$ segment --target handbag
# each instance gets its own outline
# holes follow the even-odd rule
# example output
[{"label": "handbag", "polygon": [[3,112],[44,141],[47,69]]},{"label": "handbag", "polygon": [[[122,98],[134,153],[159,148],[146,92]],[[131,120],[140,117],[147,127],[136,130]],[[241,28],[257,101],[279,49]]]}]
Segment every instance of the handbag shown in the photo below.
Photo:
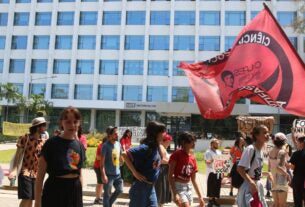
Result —
[{"label": "handbag", "polygon": [[[17,171],[16,175],[18,176],[21,170],[23,162],[23,158],[24,158],[25,151],[27,147],[29,139],[29,135],[26,135],[27,139],[26,137],[26,142],[24,148],[18,148],[17,146],[17,149],[10,162],[10,166],[9,171],[10,173],[15,170],[15,166],[17,170]],[[17,156],[18,150],[20,155],[18,158]],[[14,163],[16,163],[15,165],[14,167]]]}]

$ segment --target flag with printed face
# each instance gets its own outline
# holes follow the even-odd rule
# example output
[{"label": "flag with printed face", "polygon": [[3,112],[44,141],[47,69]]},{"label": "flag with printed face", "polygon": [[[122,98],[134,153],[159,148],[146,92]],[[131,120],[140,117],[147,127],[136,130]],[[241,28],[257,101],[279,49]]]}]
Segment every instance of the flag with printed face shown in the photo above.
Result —
[{"label": "flag with printed face", "polygon": [[231,50],[206,61],[192,64],[181,62],[179,66],[184,70],[188,78],[200,111],[203,117],[209,119],[221,119],[229,116],[233,108],[236,101],[241,98],[248,98],[258,103],[276,107],[281,107],[289,113],[300,116],[305,116],[305,100],[304,96],[305,86],[305,67],[304,63],[298,55],[287,37],[266,5],[265,7],[249,24],[244,27],[237,37]]}]

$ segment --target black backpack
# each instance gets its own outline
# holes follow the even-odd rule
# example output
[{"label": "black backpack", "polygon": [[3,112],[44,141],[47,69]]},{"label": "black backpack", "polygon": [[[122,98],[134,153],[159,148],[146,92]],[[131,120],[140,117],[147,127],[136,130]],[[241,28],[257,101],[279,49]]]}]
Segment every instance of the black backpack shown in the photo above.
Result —
[{"label": "black backpack", "polygon": [[[232,186],[235,188],[240,188],[240,187],[244,181],[244,180],[241,175],[237,172],[238,161],[232,166],[231,173],[230,171]],[[250,168],[254,160],[255,156],[255,150],[254,148],[254,152],[251,159],[250,164]]]}]

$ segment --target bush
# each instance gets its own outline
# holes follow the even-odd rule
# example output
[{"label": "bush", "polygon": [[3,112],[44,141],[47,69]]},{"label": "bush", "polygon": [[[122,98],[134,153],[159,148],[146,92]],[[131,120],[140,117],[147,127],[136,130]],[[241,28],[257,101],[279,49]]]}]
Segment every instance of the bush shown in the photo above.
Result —
[{"label": "bush", "polygon": [[87,143],[88,147],[97,147],[102,141],[106,136],[106,133],[99,133],[93,132],[88,134],[87,135]]}]

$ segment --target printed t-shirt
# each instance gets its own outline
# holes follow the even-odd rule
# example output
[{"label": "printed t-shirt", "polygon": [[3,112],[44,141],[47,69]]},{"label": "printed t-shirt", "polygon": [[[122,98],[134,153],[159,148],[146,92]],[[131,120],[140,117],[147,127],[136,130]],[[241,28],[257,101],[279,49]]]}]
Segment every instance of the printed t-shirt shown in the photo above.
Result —
[{"label": "printed t-shirt", "polygon": [[128,150],[130,149],[131,145],[131,138],[126,136],[127,137],[122,137],[120,141],[120,143],[122,147],[122,149],[127,151]]},{"label": "printed t-shirt", "polygon": [[174,152],[170,157],[169,163],[176,161],[176,166],[174,170],[174,177],[184,181],[190,181],[192,175],[198,171],[198,169],[195,157],[192,155],[187,154],[184,150],[181,149]]},{"label": "printed t-shirt", "polygon": [[127,153],[129,157],[133,163],[136,170],[144,176],[146,177],[149,182],[154,182],[157,180],[159,173],[161,162],[161,157],[159,153],[158,148],[156,147],[152,149],[148,147],[149,146],[145,144],[141,144],[140,146],[133,148],[129,149]]},{"label": "printed t-shirt", "polygon": [[51,176],[60,176],[68,174],[79,174],[80,170],[83,166],[85,159],[85,154],[84,149],[79,141],[74,139],[72,140],[65,139],[58,136],[47,140],[45,144],[42,149],[41,154],[45,159],[47,163],[47,173]]},{"label": "printed t-shirt", "polygon": [[[221,151],[219,150],[215,150],[215,151],[210,148],[210,149],[207,150],[205,154],[205,160],[211,161],[209,160],[214,160],[215,156],[221,155]],[[213,168],[213,163],[209,163],[211,164],[206,164],[206,176],[207,180],[210,173],[216,173],[214,167]]]},{"label": "printed t-shirt", "polygon": [[97,160],[98,155],[100,158],[101,153],[102,143],[100,143],[97,148],[96,153],[96,157],[94,163],[94,168],[100,168],[100,160]]},{"label": "printed t-shirt", "polygon": [[116,141],[113,145],[110,141],[106,141],[103,145],[101,151],[101,155],[104,156],[105,160],[104,162],[105,172],[107,176],[109,175],[113,175],[113,176],[121,174],[120,173],[120,164],[121,148],[120,143]]},{"label": "printed t-shirt", "polygon": [[[256,149],[253,145],[250,145],[243,151],[242,156],[238,164],[238,166],[242,166],[243,167],[247,170],[250,177],[256,180],[258,180],[260,179],[262,175],[263,161],[263,154],[261,150]],[[250,167],[252,157],[254,152],[255,150],[255,157],[253,161],[251,166]]]}]

